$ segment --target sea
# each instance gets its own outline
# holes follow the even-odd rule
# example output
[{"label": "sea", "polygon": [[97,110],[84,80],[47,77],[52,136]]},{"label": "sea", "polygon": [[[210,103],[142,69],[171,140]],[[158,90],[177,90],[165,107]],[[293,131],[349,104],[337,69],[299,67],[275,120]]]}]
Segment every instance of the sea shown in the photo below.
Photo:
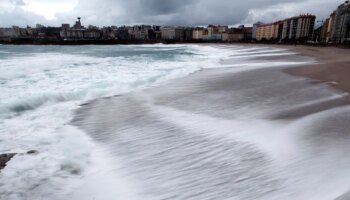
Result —
[{"label": "sea", "polygon": [[[90,200],[198,199],[202,200],[217,199],[331,199],[345,193],[350,187],[349,158],[346,158],[348,137],[341,134],[346,134],[349,107],[338,102],[347,94],[325,85],[320,86],[304,78],[295,77],[275,71],[282,68],[315,63],[314,59],[301,56],[294,52],[280,47],[229,45],[174,45],[154,44],[156,45],[64,46],[0,45],[0,153],[18,153],[0,173],[0,200]],[[332,129],[320,128],[329,117],[333,122]],[[314,128],[318,130],[322,142],[315,143]],[[326,109],[321,105],[335,101],[339,103]],[[231,112],[222,106],[235,102]],[[337,140],[332,141],[331,133],[337,134]],[[29,155],[25,153],[34,149],[37,154]],[[225,79],[225,83],[209,81]],[[295,114],[304,110],[304,115]]]}]

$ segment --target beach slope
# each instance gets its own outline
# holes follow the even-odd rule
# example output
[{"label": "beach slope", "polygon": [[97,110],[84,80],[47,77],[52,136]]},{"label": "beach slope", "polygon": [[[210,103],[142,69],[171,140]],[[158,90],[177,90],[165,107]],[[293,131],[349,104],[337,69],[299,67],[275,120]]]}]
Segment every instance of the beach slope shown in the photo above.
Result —
[{"label": "beach slope", "polygon": [[[78,110],[72,123],[80,128],[101,144],[105,145],[119,165],[118,171],[123,171],[128,178],[138,186],[136,193],[152,199],[260,199],[265,200],[282,199],[297,200],[301,199],[320,200],[335,199],[350,188],[348,171],[350,164],[349,152],[350,108],[345,100],[347,94],[324,83],[330,81],[336,81],[345,88],[347,83],[342,73],[328,77],[327,70],[333,71],[332,65],[325,63],[290,68],[284,63],[292,61],[310,61],[304,56],[314,51],[326,54],[326,49],[319,49],[300,47],[294,50],[304,53],[298,54],[267,48],[244,48],[241,52],[222,62],[228,68],[216,69],[207,69],[187,77],[173,80],[164,85],[119,96],[97,100],[83,106]],[[339,70],[346,69],[345,59],[343,64],[338,66]],[[317,81],[299,76],[300,75],[323,80]],[[285,70],[298,76],[288,75]],[[231,48],[224,45],[217,48]],[[335,58],[332,63],[341,62]]]}]

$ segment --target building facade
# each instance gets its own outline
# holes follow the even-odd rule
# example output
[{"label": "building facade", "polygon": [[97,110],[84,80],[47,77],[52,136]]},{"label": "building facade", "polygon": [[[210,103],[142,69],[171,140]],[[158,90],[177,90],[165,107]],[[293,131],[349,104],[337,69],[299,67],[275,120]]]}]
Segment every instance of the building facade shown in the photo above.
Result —
[{"label": "building facade", "polygon": [[252,34],[252,39],[255,40],[256,40],[257,31],[257,27],[263,24],[262,22],[258,22],[254,24],[253,23]]},{"label": "building facade", "polygon": [[185,33],[185,29],[184,28],[176,27],[166,27],[161,29],[161,38],[164,40],[184,40]]},{"label": "building facade", "polygon": [[207,28],[207,33],[208,34],[204,35],[204,40],[218,41],[223,40],[223,33],[227,32],[228,28],[227,26],[223,26],[217,25],[219,26],[213,25],[209,25]]},{"label": "building facade", "polygon": [[333,24],[332,37],[332,41],[336,43],[342,43],[347,42],[350,40],[350,36],[349,31],[350,31],[349,27],[350,23],[350,5],[349,1],[345,1],[345,3],[341,4],[337,9],[335,13]]},{"label": "building facade", "polygon": [[279,28],[281,23],[279,22],[274,22],[274,23],[258,25],[256,29],[256,34],[255,36],[256,40],[260,41],[263,40],[263,39],[268,40],[278,39],[279,35]]},{"label": "building facade", "polygon": [[327,36],[326,40],[327,44],[328,42],[332,42],[333,35],[334,29],[334,23],[336,15],[336,11],[335,11],[330,15],[329,20],[327,32]]},{"label": "building facade", "polygon": [[301,15],[296,17],[288,18],[290,19],[285,19],[283,23],[283,27],[281,40],[284,41],[288,41],[301,40],[306,41],[312,38],[315,24],[316,16],[308,14],[304,15]]},{"label": "building facade", "polygon": [[236,28],[231,28],[228,34],[228,41],[231,42],[239,42],[244,40],[244,29]]},{"label": "building facade", "polygon": [[208,32],[205,28],[195,28],[192,33],[193,33],[193,40],[204,40],[205,36],[206,34],[207,36]]},{"label": "building facade", "polygon": [[308,15],[302,15],[295,17],[290,18],[272,23],[266,24],[255,25],[255,29],[253,26],[253,38],[259,41],[262,40],[268,40],[289,41],[302,40],[307,41],[305,40],[311,39],[315,23],[316,17],[313,15],[306,14]]},{"label": "building facade", "polygon": [[328,29],[330,21],[330,18],[328,18],[324,21],[323,22],[323,23],[321,27],[321,32],[320,37],[318,41],[325,42],[327,42]]}]

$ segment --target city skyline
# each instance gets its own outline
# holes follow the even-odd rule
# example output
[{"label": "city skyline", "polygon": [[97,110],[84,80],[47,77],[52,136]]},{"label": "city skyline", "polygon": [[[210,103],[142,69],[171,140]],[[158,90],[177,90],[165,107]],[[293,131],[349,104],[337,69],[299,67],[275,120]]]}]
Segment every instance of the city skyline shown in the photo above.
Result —
[{"label": "city skyline", "polygon": [[102,1],[92,0],[87,1],[75,0],[72,1],[64,0],[59,1],[55,0],[48,1],[38,0],[5,0],[0,2],[0,21],[0,27],[8,27],[13,25],[22,26],[40,24],[48,26],[57,26],[63,23],[70,23],[77,16],[83,17],[86,25],[91,24],[99,26],[114,25],[124,25],[146,24],[195,26],[199,25],[216,24],[232,25],[243,24],[252,24],[258,21],[268,22],[273,21],[277,18],[283,18],[304,13],[314,13],[319,19],[326,18],[329,14],[330,7],[334,7],[343,2],[343,0],[330,1],[328,0],[317,0],[297,1],[291,2],[284,0],[274,0],[264,1],[258,0],[246,2],[235,2],[224,0],[218,0],[214,2],[208,0],[190,1],[180,1],[168,0],[164,1],[154,0],[148,1],[134,0],[125,2],[117,0],[117,1],[106,0]]}]

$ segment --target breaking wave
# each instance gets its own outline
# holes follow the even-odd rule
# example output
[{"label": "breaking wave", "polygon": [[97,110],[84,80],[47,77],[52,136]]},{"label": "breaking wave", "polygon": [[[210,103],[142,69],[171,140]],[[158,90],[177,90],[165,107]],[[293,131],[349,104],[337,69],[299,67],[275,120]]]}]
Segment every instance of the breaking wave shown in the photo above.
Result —
[{"label": "breaking wave", "polygon": [[[19,154],[9,162],[7,167],[0,173],[0,199],[12,200],[41,199],[49,195],[53,199],[61,199],[80,184],[83,179],[96,172],[93,170],[106,170],[104,162],[99,159],[108,153],[81,130],[69,125],[75,110],[82,104],[96,99],[130,92],[161,84],[169,80],[183,77],[205,68],[235,67],[239,71],[265,67],[262,60],[243,64],[254,56],[244,56],[252,50],[258,57],[263,55],[294,54],[285,50],[277,50],[273,48],[253,48],[237,46],[224,46],[160,45],[102,46],[15,46],[0,45],[0,52],[6,52],[0,56],[0,150],[0,154],[10,152],[23,153],[33,149],[37,150],[40,154],[31,156]],[[294,65],[306,63],[293,61],[277,61],[268,66]],[[223,64],[230,59],[234,59],[237,64]],[[130,195],[125,186],[123,190],[126,196]],[[112,183],[123,185],[126,181],[122,183]],[[76,199],[82,198],[77,195]],[[109,176],[107,171],[105,177]],[[126,177],[117,177],[121,179]]]}]

